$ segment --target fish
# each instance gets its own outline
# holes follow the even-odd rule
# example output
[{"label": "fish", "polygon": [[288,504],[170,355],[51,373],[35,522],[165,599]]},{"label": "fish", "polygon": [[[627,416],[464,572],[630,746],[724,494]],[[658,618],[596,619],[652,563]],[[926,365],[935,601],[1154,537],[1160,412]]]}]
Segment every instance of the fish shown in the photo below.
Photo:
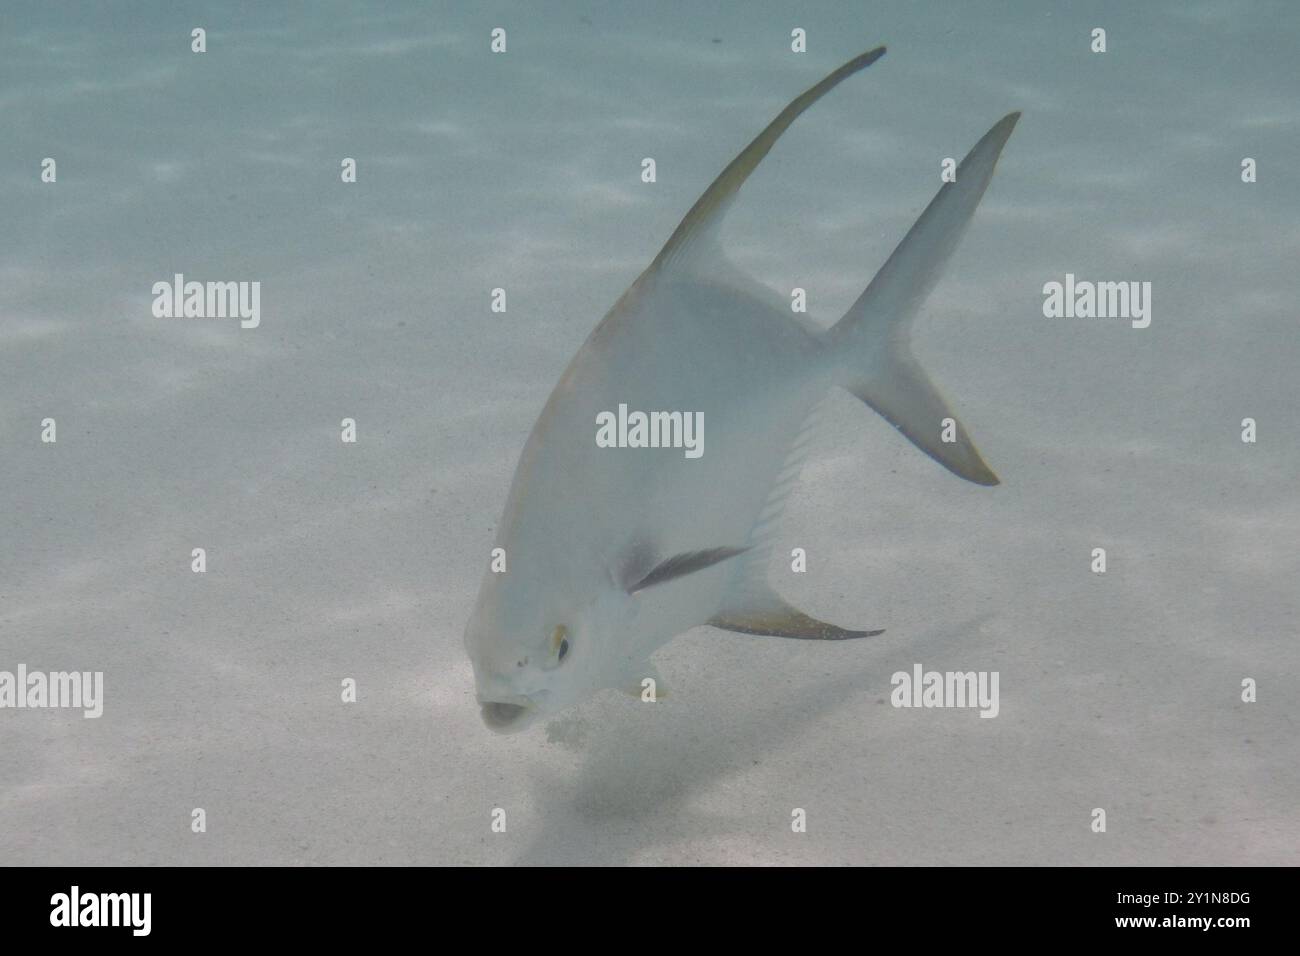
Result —
[{"label": "fish", "polygon": [[[726,167],[688,212],[661,250],[597,325],[564,371],[524,444],[497,529],[494,563],[486,572],[464,634],[483,723],[496,733],[515,733],[609,688],[656,700],[666,692],[650,656],[675,637],[701,625],[742,634],[816,641],[837,641],[875,636],[881,629],[837,627],[791,606],[768,584],[767,570],[783,508],[804,464],[818,411],[833,388],[845,389],[886,419],[916,447],[962,479],[988,487],[999,483],[950,406],[916,361],[909,346],[911,323],[953,253],[992,177],[995,165],[1021,114],[1008,114],[979,139],[859,297],[833,326],[821,330],[799,320],[783,297],[733,264],[725,253],[719,230],[742,185],[793,121],[831,89],[884,56],[883,45],[855,57],[798,96]],[[597,424],[629,410],[677,410],[701,424],[695,458],[668,447],[610,447],[597,441]]]}]

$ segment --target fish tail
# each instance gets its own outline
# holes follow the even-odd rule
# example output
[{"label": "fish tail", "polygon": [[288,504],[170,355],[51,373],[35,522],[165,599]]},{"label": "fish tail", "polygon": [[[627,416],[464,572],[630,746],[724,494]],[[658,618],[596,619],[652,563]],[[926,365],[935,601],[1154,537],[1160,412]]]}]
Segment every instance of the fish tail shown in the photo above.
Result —
[{"label": "fish tail", "polygon": [[968,154],[957,169],[955,181],[945,183],[861,296],[825,335],[839,369],[839,383],[894,425],[916,446],[958,476],[984,486],[1000,483],[947,403],[912,355],[909,339],[912,322],[962,236],[992,176],[996,162],[1020,115],[1013,112],[995,125]]}]

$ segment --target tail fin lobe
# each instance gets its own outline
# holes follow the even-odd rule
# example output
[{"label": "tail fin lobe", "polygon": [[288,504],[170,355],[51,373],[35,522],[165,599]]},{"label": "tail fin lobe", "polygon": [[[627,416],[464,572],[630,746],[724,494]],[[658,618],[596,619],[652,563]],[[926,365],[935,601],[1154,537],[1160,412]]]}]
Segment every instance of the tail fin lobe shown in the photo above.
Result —
[{"label": "tail fin lobe", "polygon": [[942,396],[913,357],[909,345],[911,323],[955,249],[989,183],[998,158],[1020,115],[1012,112],[988,131],[958,166],[955,181],[944,184],[864,292],[826,336],[841,365],[843,386],[877,411],[922,450],[958,476],[985,486],[999,483]]},{"label": "tail fin lobe", "polygon": [[895,346],[880,365],[880,371],[867,380],[849,386],[849,391],[880,414],[921,450],[959,477],[984,486],[998,486],[999,480],[983,459],[967,432],[923,370],[905,347]]}]

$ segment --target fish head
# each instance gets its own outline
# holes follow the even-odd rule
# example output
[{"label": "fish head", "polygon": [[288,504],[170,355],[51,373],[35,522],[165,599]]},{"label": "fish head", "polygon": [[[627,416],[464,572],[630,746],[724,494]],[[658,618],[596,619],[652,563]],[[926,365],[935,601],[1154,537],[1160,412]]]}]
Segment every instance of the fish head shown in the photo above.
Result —
[{"label": "fish head", "polygon": [[600,639],[614,629],[618,610],[608,596],[586,601],[520,601],[506,588],[486,588],[466,629],[465,644],[474,669],[476,695],[485,725],[496,733],[509,734],[525,730],[539,719],[558,712],[608,686],[611,665],[600,651],[611,643]]}]

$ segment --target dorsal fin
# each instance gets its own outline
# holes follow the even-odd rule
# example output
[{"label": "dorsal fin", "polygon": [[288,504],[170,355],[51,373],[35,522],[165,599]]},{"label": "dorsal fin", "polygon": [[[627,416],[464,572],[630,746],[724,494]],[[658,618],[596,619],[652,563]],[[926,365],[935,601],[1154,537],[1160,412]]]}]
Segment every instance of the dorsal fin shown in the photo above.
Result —
[{"label": "dorsal fin", "polygon": [[651,265],[651,269],[664,269],[677,262],[685,251],[703,240],[708,241],[716,239],[718,225],[740,187],[770,150],[776,141],[800,114],[843,80],[879,59],[887,50],[882,46],[855,57],[796,98],[729,164],[691,208]]}]

